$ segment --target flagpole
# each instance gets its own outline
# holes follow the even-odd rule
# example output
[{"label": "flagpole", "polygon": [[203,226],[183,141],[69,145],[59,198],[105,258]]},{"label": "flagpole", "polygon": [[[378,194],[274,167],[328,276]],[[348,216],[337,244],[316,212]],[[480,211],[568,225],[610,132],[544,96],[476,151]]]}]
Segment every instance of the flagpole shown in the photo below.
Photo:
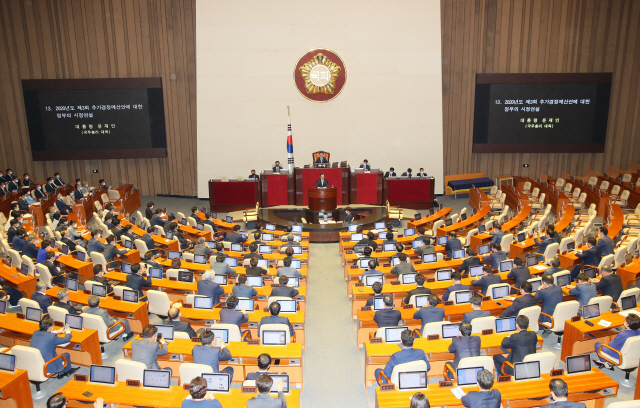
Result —
[{"label": "flagpole", "polygon": [[294,169],[294,161],[293,150],[292,137],[291,118],[290,107],[289,105],[287,106],[288,112],[288,136],[287,141],[288,163],[288,169],[290,173],[292,173]]}]

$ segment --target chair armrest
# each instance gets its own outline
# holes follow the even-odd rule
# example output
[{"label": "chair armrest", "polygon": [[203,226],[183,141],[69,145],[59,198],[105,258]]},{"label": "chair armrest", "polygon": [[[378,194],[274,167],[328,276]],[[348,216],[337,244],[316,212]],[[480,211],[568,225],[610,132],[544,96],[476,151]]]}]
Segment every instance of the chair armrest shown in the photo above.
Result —
[{"label": "chair armrest", "polygon": [[243,333],[241,337],[241,341],[246,341],[248,336],[249,341],[250,339],[251,341],[251,332],[249,331],[247,331]]},{"label": "chair armrest", "polygon": [[175,306],[178,307],[182,307],[182,301],[183,300],[179,299],[173,302],[171,302],[170,306],[171,307],[169,308],[174,307],[175,304],[180,303],[180,306]]},{"label": "chair armrest", "polygon": [[57,373],[55,373],[47,374],[47,369],[50,364],[57,360],[61,358],[63,359],[63,366],[65,366],[69,364],[69,363],[66,358],[63,354],[60,354],[45,363],[43,367],[43,370],[45,377],[49,378],[55,374]]},{"label": "chair armrest", "polygon": [[[107,271],[112,271],[118,269],[119,265],[118,261],[112,261],[107,263],[106,268]],[[110,264],[114,264],[115,263],[116,265],[117,266],[110,269],[109,266]]]},{"label": "chair armrest", "polygon": [[418,338],[422,338],[422,336],[419,330],[418,329],[414,329],[413,331],[414,337]]},{"label": "chair armrest", "polygon": [[374,332],[370,332],[369,335],[369,339],[371,339],[375,337],[375,333]]},{"label": "chair armrest", "polygon": [[6,293],[2,290],[0,290],[0,299],[5,299],[7,297]]},{"label": "chair armrest", "polygon": [[545,322],[539,322],[539,324],[548,329],[552,329],[550,328],[554,327],[554,320],[553,316],[550,315],[543,312],[540,313],[540,314],[550,318],[551,319],[551,323],[549,324]]},{"label": "chair armrest", "polygon": [[[125,331],[125,327],[123,322],[122,321],[118,321],[107,329],[107,337],[110,341],[117,337]],[[120,327],[122,328],[112,335],[110,334],[111,330],[117,326],[119,325],[123,327]]]},{"label": "chair armrest", "polygon": [[514,367],[513,364],[508,361],[504,361],[501,367],[501,371],[504,375],[505,371],[505,365],[509,365],[512,369],[513,371]]},{"label": "chair armrest", "polygon": [[380,371],[377,380],[378,384],[381,384],[381,379],[383,376],[386,380],[387,384],[390,383],[390,379],[383,373],[385,372]]},{"label": "chair armrest", "polygon": [[[622,360],[623,360],[622,354],[618,350],[614,349],[608,345],[606,344],[601,344],[597,351],[596,351],[598,355],[599,356],[604,359],[611,364],[617,366],[622,364]],[[611,360],[605,354],[601,352],[603,348],[606,348],[613,352],[619,356],[619,361],[616,363]]]},{"label": "chair armrest", "polygon": [[[446,363],[444,367],[443,374],[444,376],[447,381],[454,381],[455,379],[455,371],[452,366],[448,363]],[[453,373],[453,378],[450,378],[448,374],[449,372]]]},{"label": "chair armrest", "polygon": [[295,334],[291,336],[291,341],[292,343],[296,343],[296,334]]}]

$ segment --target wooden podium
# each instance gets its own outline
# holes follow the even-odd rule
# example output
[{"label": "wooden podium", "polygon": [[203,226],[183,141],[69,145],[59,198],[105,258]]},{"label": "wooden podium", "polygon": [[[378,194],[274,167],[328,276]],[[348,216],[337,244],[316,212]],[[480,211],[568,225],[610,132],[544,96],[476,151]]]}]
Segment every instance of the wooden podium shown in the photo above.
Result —
[{"label": "wooden podium", "polygon": [[308,188],[308,205],[310,210],[319,212],[320,211],[334,211],[337,207],[337,190],[334,186],[333,188],[327,188],[323,189],[315,188]]}]

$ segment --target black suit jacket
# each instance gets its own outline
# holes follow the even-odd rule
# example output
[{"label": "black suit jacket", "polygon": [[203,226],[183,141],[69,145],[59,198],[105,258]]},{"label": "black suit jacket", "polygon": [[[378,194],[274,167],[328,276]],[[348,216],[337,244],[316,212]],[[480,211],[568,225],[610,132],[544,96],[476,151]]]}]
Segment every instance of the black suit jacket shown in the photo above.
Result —
[{"label": "black suit jacket", "polygon": [[273,166],[272,169],[272,171],[277,173],[284,168],[281,167],[283,166]]},{"label": "black suit jacket", "polygon": [[129,287],[133,290],[138,291],[139,297],[143,297],[142,286],[151,286],[152,283],[150,274],[149,276],[148,274],[146,280],[142,275],[134,274],[129,274],[126,279],[125,286]]},{"label": "black suit jacket", "polygon": [[18,201],[19,209],[22,211],[29,212],[29,204],[24,199],[20,198]]},{"label": "black suit jacket", "polygon": [[[499,318],[513,317],[517,316],[520,310],[524,308],[537,305],[536,299],[533,295],[529,294],[525,294],[524,296],[519,297],[514,300],[512,304],[508,307],[500,314]],[[530,322],[530,324],[535,324],[535,322]]]},{"label": "black suit jacket", "polygon": [[[611,296],[614,302],[617,302],[623,290],[622,280],[620,276],[616,274],[611,274],[607,276],[602,278],[596,285],[596,289],[601,291],[603,296]],[[602,313],[606,311],[601,311]]]},{"label": "black suit jacket", "polygon": [[81,313],[74,308],[74,307],[67,303],[58,302],[54,302],[56,303],[53,303],[53,306],[59,307],[67,310],[70,315],[78,315]]},{"label": "black suit jacket", "polygon": [[391,172],[387,171],[384,176],[386,178],[392,177],[396,177],[397,173],[395,172]]},{"label": "black suit jacket", "polygon": [[329,186],[328,183],[327,179],[318,179],[316,183],[316,188],[322,188],[320,187],[326,188]]},{"label": "black suit jacket", "polygon": [[524,331],[524,330],[503,339],[501,346],[502,347],[510,350],[506,360],[513,364],[522,362],[525,356],[531,354],[536,353],[537,339],[537,335],[535,331]]},{"label": "black suit jacket", "polygon": [[354,214],[350,213],[346,215],[344,221],[346,223],[353,221],[353,215]]},{"label": "black suit jacket", "polygon": [[469,273],[469,268],[473,266],[477,266],[481,265],[481,261],[479,257],[475,256],[471,257],[469,257],[465,259],[458,269],[457,271],[461,273],[464,271],[465,273]]},{"label": "black suit jacket", "polygon": [[36,199],[42,198],[45,196],[44,191],[41,189],[36,189],[34,194]]},{"label": "black suit jacket", "polygon": [[370,171],[371,168],[370,165],[366,164],[365,166],[365,164],[361,164],[359,168],[364,169],[367,171]]},{"label": "black suit jacket", "polygon": [[430,295],[432,292],[432,290],[428,288],[421,287],[417,287],[417,288],[410,290],[404,300],[404,303],[407,304],[409,303],[411,296],[416,295],[424,295],[422,294]]},{"label": "black suit jacket", "polygon": [[83,198],[83,194],[81,190],[75,189],[74,194],[74,199],[77,201]]}]

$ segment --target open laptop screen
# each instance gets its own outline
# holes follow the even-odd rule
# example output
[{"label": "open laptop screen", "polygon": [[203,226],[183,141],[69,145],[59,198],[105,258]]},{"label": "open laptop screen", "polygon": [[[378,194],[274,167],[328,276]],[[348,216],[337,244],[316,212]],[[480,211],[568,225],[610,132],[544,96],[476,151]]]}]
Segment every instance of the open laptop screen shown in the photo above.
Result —
[{"label": "open laptop screen", "polygon": [[427,371],[415,371],[413,372],[403,372],[399,373],[399,390],[414,389],[420,389],[427,388]]},{"label": "open laptop screen", "polygon": [[474,277],[483,275],[483,266],[481,265],[477,266],[473,266],[469,268],[469,275],[470,277]]},{"label": "open laptop screen", "polygon": [[503,285],[505,286],[500,286],[492,288],[492,295],[493,299],[499,299],[504,298],[504,297],[509,295],[510,291],[510,287],[507,285]]},{"label": "open laptop screen", "polygon": [[368,286],[373,286],[374,282],[379,282],[384,285],[384,275],[380,274],[375,274],[373,275],[366,275],[365,278],[365,285]]},{"label": "open laptop screen", "polygon": [[500,272],[504,272],[513,269],[513,261],[511,260],[500,261]]},{"label": "open laptop screen", "polygon": [[173,340],[174,338],[174,326],[168,325],[154,325],[157,329],[159,334],[162,334],[162,338],[168,341]]},{"label": "open laptop screen", "polygon": [[263,277],[261,276],[247,276],[247,283],[249,286],[256,287],[262,287],[263,285]]},{"label": "open laptop screen", "polygon": [[500,318],[496,319],[496,333],[502,333],[507,332],[516,331],[516,317],[512,317],[508,318],[504,318],[500,319]]},{"label": "open laptop screen", "polygon": [[395,327],[385,328],[385,342],[390,343],[400,343],[401,341],[401,334],[403,331],[409,329],[407,328],[409,327],[406,326],[402,327]]},{"label": "open laptop screen", "polygon": [[582,314],[584,319],[587,320],[585,319],[595,318],[600,316],[599,304],[595,303],[597,304],[584,305],[582,308]]},{"label": "open laptop screen", "polygon": [[540,368],[540,361],[532,361],[530,362],[523,362],[514,364],[514,376],[516,381],[532,379],[536,379],[541,377]]},{"label": "open laptop screen", "polygon": [[479,246],[478,247],[478,254],[481,255],[485,254],[490,252],[490,245],[481,245]]},{"label": "open laptop screen", "polygon": [[436,271],[436,280],[438,281],[442,281],[451,280],[451,275],[452,271],[449,269],[445,269],[447,270],[440,270]]},{"label": "open laptop screen", "polygon": [[444,324],[446,325],[442,325],[442,337],[443,339],[447,339],[457,337],[459,336],[459,324]]},{"label": "open laptop screen", "polygon": [[402,284],[415,284],[415,278],[417,274],[415,273],[409,273],[407,274],[402,274]]},{"label": "open laptop screen", "polygon": [[566,356],[566,364],[567,374],[573,374],[585,372],[591,372],[591,362],[589,354],[581,354],[583,355],[571,356]]},{"label": "open laptop screen", "polygon": [[195,296],[194,298],[194,302],[193,307],[196,309],[212,309],[213,307],[213,298],[209,297]]},{"label": "open laptop screen", "polygon": [[458,386],[475,385],[477,382],[477,373],[483,369],[483,367],[473,367],[469,368],[463,368],[457,369],[457,382]]},{"label": "open laptop screen", "polygon": [[469,303],[473,293],[472,291],[457,291],[455,294],[456,302],[454,303],[458,304],[462,304]]},{"label": "open laptop screen", "polygon": [[4,353],[0,353],[0,370],[8,371],[13,372],[15,371],[15,360],[16,356],[11,354]]}]

